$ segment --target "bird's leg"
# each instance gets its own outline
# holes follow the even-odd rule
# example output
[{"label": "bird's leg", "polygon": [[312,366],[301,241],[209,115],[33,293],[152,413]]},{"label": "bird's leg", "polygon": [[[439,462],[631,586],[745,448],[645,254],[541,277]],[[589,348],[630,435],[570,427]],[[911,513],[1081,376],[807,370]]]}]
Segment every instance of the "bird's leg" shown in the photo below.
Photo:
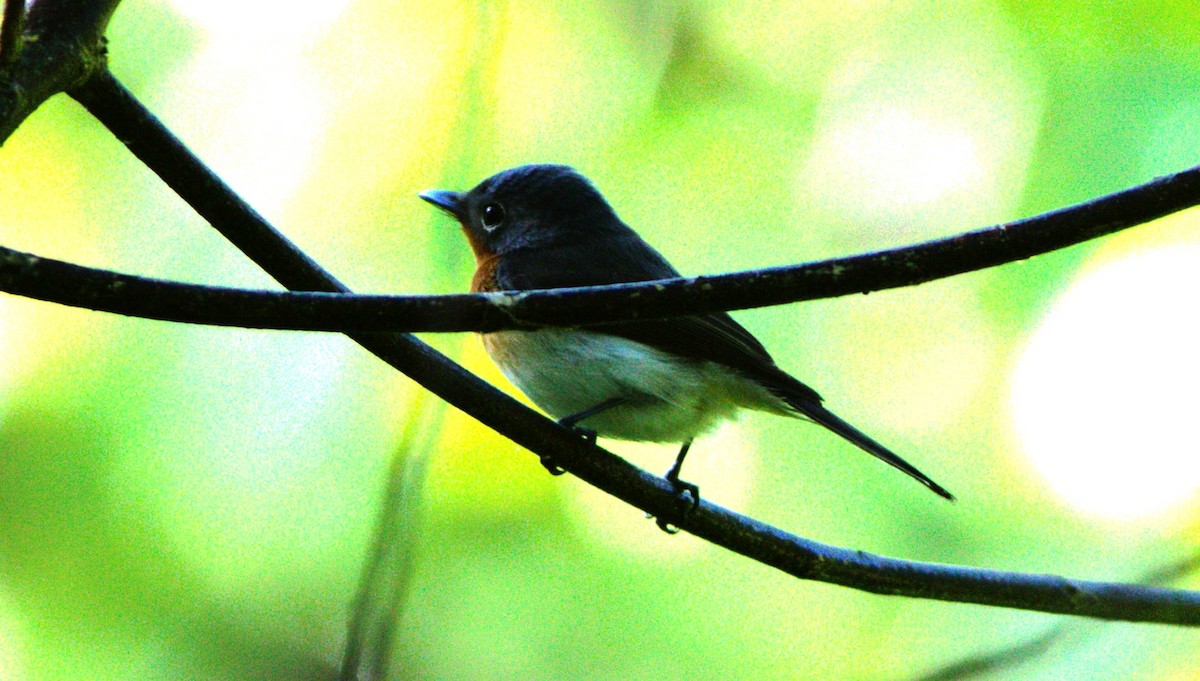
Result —
[{"label": "bird's leg", "polygon": [[[681,467],[690,447],[692,440],[684,442],[672,466],[666,474],[665,479],[674,487],[679,507],[678,513],[680,521],[684,521],[693,510],[699,505],[700,499],[698,487],[692,483],[680,480]],[[674,534],[680,531],[679,523],[670,521],[659,517],[656,521],[659,528],[669,534]]]},{"label": "bird's leg", "polygon": [[[577,432],[588,442],[594,446],[597,436],[596,431],[584,428],[577,427],[578,423],[587,418],[627,402],[626,398],[614,397],[603,401],[589,408],[562,418],[558,420],[559,424]],[[541,455],[540,460],[543,466],[553,475],[562,475],[566,471],[555,462],[552,456],[546,455]]]},{"label": "bird's leg", "polygon": [[584,433],[591,432],[591,439],[595,438],[595,432],[577,428],[575,427],[578,422],[614,407],[618,406],[627,402],[626,398],[620,397],[614,397],[605,400],[591,407],[571,415],[559,419],[558,423],[564,426]]}]

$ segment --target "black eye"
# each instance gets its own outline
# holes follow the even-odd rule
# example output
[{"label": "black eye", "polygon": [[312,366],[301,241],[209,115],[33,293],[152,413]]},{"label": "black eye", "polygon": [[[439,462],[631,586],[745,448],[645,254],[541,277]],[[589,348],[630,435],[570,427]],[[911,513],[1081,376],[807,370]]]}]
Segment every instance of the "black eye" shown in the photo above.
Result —
[{"label": "black eye", "polygon": [[494,230],[500,226],[506,218],[506,214],[504,209],[499,203],[491,203],[484,206],[482,213],[482,226],[489,232]]}]

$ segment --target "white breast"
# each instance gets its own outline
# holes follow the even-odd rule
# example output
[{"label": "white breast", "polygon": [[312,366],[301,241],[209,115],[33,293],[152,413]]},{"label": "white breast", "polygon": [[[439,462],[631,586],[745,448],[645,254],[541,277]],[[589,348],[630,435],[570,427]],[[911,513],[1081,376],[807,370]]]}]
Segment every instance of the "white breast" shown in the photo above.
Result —
[{"label": "white breast", "polygon": [[502,372],[538,406],[556,419],[583,411],[617,396],[628,402],[583,420],[580,425],[594,430],[600,435],[617,439],[662,442],[683,442],[705,432],[743,407],[789,413],[781,401],[762,387],[718,364],[687,361],[634,341],[595,332],[564,329],[549,329],[534,331],[506,331],[482,335],[485,347]]}]

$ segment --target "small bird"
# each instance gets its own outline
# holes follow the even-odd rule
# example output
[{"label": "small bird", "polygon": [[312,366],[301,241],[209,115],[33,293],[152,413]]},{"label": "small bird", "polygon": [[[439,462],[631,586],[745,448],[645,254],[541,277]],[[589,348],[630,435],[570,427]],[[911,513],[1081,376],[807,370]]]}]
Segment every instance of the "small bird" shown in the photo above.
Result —
[{"label": "small bird", "polygon": [[[917,480],[942,497],[954,500],[949,492],[901,458],[827,409],[817,392],[779,368],[760,342],[725,312],[676,318],[615,323],[596,327],[501,331],[481,334],[485,348],[504,374],[540,408],[567,426],[614,439],[682,444],[667,477],[680,495],[690,491],[693,504],[698,502],[698,488],[678,478],[692,440],[743,408],[802,418],[819,424]],[[478,264],[470,286],[473,292],[510,291],[599,285],[667,279],[681,276],[666,259],[625,224],[594,185],[571,167],[560,165],[526,165],[502,171],[465,193],[435,189],[418,195],[459,221]],[[551,473],[563,472],[544,460]]]}]

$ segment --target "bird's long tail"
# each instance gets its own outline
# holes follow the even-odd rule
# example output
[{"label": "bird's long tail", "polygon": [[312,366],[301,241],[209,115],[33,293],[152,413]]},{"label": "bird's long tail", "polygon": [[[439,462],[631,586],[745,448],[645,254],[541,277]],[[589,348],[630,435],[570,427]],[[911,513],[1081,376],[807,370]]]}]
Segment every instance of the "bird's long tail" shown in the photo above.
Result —
[{"label": "bird's long tail", "polygon": [[790,406],[804,416],[825,427],[854,444],[858,447],[915,479],[943,498],[954,501],[955,497],[951,493],[900,457],[827,409],[816,399],[809,399],[806,394],[802,399],[786,395],[780,395]]}]

